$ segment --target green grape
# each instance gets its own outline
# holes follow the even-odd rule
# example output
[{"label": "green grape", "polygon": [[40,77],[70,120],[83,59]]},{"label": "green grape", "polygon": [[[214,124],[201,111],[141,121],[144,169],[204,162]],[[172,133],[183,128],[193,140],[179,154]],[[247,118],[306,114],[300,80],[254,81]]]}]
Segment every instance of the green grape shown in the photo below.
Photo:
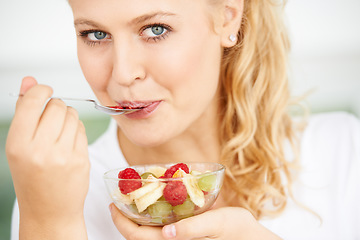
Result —
[{"label": "green grape", "polygon": [[142,174],[141,177],[143,179],[147,179],[149,175],[151,175],[156,178],[155,175],[149,172],[146,172]]},{"label": "green grape", "polygon": [[150,222],[153,223],[159,224],[163,224],[163,220],[162,217],[156,217],[152,218]]},{"label": "green grape", "polygon": [[135,204],[131,203],[133,204],[128,205],[128,209],[133,213],[135,214],[139,214],[138,210]]},{"label": "green grape", "polygon": [[199,188],[204,191],[207,192],[208,192],[214,189],[216,184],[216,175],[214,174],[210,174],[212,175],[206,175],[200,178],[199,177],[198,184]]},{"label": "green grape", "polygon": [[162,196],[157,200],[158,202],[165,201],[166,201],[165,197],[163,196]]},{"label": "green grape", "polygon": [[195,204],[189,199],[186,199],[186,200],[183,204],[179,205],[173,207],[173,211],[176,215],[181,216],[189,216],[193,214],[195,208]]},{"label": "green grape", "polygon": [[166,202],[157,202],[151,205],[147,208],[148,213],[154,218],[160,217],[164,217],[170,215],[172,211],[172,207],[170,203]]}]

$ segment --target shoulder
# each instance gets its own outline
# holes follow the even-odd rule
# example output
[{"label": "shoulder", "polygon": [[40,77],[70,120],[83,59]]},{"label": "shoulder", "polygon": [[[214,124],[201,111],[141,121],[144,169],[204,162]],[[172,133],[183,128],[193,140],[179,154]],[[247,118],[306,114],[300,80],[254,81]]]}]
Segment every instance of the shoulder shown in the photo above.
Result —
[{"label": "shoulder", "polygon": [[[300,155],[303,180],[312,185],[316,183],[316,187],[320,187],[330,183],[337,184],[345,184],[346,179],[351,176],[348,173],[355,170],[359,172],[355,175],[360,175],[359,169],[360,153],[360,122],[354,115],[343,112],[336,112],[332,113],[324,113],[311,116],[301,138],[301,146]],[[311,179],[311,183],[307,181]]]},{"label": "shoulder", "polygon": [[307,131],[317,132],[326,131],[334,133],[347,133],[350,131],[354,132],[359,131],[359,120],[353,115],[349,113],[345,112],[332,112],[330,113],[325,113],[315,114],[310,117],[308,123]]},{"label": "shoulder", "polygon": [[351,114],[340,112],[316,114],[310,117],[300,139],[300,155],[299,168],[292,181],[292,195],[285,210],[278,218],[263,223],[285,239],[357,239],[360,233],[357,225],[360,213],[360,190],[359,186],[360,178],[360,124],[358,119]]},{"label": "shoulder", "polygon": [[317,148],[320,150],[325,150],[333,152],[335,151],[339,151],[346,154],[346,150],[355,150],[358,148],[354,143],[359,143],[360,133],[360,123],[358,119],[353,115],[345,112],[335,112],[333,113],[325,113],[313,115],[310,117],[306,128],[303,134],[301,143],[302,145],[302,150],[311,149],[316,150]]}]

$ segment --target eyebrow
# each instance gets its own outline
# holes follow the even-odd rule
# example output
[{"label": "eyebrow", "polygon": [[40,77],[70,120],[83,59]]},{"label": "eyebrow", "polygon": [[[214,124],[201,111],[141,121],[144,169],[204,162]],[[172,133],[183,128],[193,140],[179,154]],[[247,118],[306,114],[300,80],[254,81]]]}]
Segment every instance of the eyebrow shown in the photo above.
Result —
[{"label": "eyebrow", "polygon": [[[129,22],[129,25],[136,25],[150,20],[154,18],[161,17],[174,16],[177,14],[166,12],[157,12],[153,13],[147,14],[137,17]],[[92,26],[98,28],[105,28],[100,24],[99,24],[94,21],[81,18],[74,20],[74,24],[75,26],[80,25],[87,25]]]},{"label": "eyebrow", "polygon": [[138,17],[134,19],[129,22],[129,25],[134,25],[148,21],[154,18],[159,17],[175,16],[176,14],[168,12],[164,12],[160,11],[161,12],[156,12],[148,14],[143,15]]},{"label": "eyebrow", "polygon": [[74,22],[74,24],[75,26],[80,25],[87,25],[92,26],[98,28],[102,28],[103,26],[91,20],[88,20],[80,18],[81,19],[76,19]]}]

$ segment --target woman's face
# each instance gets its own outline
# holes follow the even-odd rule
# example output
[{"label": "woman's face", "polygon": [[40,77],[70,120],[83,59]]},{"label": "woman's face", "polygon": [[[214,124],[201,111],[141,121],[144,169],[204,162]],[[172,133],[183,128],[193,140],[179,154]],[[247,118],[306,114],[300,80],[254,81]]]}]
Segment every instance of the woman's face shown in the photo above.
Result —
[{"label": "woman's face", "polygon": [[134,143],[141,146],[155,146],[176,138],[187,133],[193,133],[209,127],[209,123],[213,123],[215,118],[217,106],[216,100],[222,48],[219,35],[215,33],[206,0],[71,0],[70,3],[73,10],[76,30],[78,34],[78,57],[82,70],[94,93],[102,104],[138,107],[144,108],[138,112],[114,117],[125,136]]}]

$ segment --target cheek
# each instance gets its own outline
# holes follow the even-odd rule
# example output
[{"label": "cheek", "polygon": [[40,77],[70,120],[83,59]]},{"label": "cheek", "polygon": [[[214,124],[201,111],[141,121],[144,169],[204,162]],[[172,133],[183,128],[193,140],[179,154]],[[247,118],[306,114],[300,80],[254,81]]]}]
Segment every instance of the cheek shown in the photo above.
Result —
[{"label": "cheek", "polygon": [[108,61],[106,56],[103,52],[99,52],[99,51],[88,46],[82,42],[78,43],[78,59],[83,73],[87,81],[94,92],[96,96],[102,91],[106,90],[107,83],[109,78],[109,74],[111,71],[107,62]]},{"label": "cheek", "polygon": [[[205,33],[203,38],[192,39],[192,41],[186,41],[182,43],[172,51],[168,51],[164,53],[165,57],[159,61],[163,62],[162,71],[166,77],[164,78],[161,84],[169,90],[177,103],[178,104],[182,104],[184,108],[189,106],[189,101],[201,103],[201,101],[209,101],[215,93],[218,85],[221,53],[221,48],[216,37],[209,38]],[[201,95],[202,99],[198,99]],[[206,97],[210,99],[205,99]]]}]

